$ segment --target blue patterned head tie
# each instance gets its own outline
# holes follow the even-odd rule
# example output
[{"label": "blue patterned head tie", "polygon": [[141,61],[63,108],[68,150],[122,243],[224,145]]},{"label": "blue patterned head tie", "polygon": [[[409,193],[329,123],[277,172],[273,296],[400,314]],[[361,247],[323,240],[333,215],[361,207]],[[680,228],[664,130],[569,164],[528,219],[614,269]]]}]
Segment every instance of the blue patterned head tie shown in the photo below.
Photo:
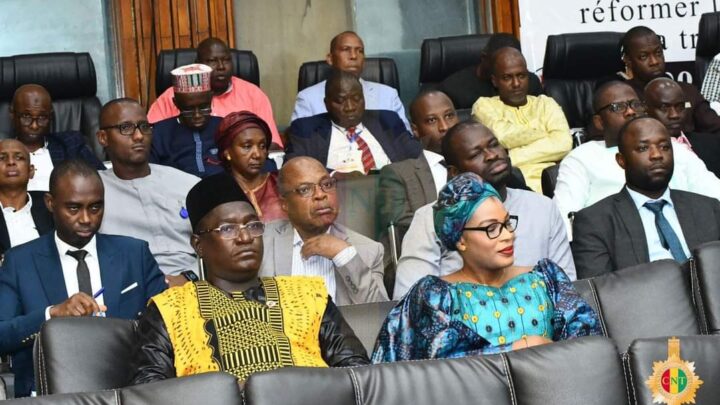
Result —
[{"label": "blue patterned head tie", "polygon": [[464,227],[475,211],[477,206],[491,196],[501,200],[500,196],[495,189],[476,174],[467,172],[459,175],[450,180],[440,191],[437,202],[433,206],[435,231],[443,245],[450,250],[457,250],[456,245],[460,238]]}]

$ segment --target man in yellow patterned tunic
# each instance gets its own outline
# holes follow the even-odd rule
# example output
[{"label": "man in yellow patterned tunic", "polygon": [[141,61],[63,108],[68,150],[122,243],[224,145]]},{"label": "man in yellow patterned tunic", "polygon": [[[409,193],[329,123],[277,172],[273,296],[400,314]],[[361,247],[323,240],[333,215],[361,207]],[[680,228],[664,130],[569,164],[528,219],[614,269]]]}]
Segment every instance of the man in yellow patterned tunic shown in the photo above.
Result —
[{"label": "man in yellow patterned tunic", "polygon": [[207,280],[187,283],[152,298],[148,308],[139,322],[132,380],[135,384],[213,371],[225,371],[245,380],[251,373],[289,366],[325,367],[369,364],[365,350],[328,296],[323,280],[318,277],[287,277],[257,278],[262,258],[262,236],[264,227],[246,196],[230,177],[216,175],[205,178],[189,192],[186,203],[193,230],[192,244],[204,266]]}]

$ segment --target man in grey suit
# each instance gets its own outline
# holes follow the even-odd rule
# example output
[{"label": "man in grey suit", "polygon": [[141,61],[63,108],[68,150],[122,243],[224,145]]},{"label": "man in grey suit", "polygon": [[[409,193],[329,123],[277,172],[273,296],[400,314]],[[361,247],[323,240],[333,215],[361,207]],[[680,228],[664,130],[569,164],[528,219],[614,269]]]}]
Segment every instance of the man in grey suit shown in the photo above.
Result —
[{"label": "man in grey suit", "polygon": [[392,223],[404,230],[409,226],[415,211],[424,205],[436,200],[439,191],[447,182],[447,171],[441,151],[441,141],[447,130],[459,122],[451,100],[442,92],[435,90],[420,92],[410,105],[411,126],[414,136],[420,140],[423,146],[423,153],[417,158],[400,161],[383,167],[380,172],[378,196],[378,214],[382,225],[386,228]]},{"label": "man in grey suit", "polygon": [[636,117],[624,125],[619,134],[616,161],[625,171],[626,184],[619,193],[610,196],[578,212],[575,216],[573,224],[574,239],[572,249],[579,278],[594,277],[627,267],[662,259],[673,259],[681,263],[689,258],[693,249],[702,243],[720,239],[720,203],[717,199],[679,190],[671,190],[668,186],[674,170],[674,158],[670,135],[663,124],[651,117]]},{"label": "man in grey suit", "polygon": [[288,215],[289,220],[279,220],[267,224],[263,237],[264,251],[260,276],[297,275],[324,277],[329,294],[337,305],[355,304],[389,300],[383,282],[383,246],[335,222],[338,212],[336,182],[319,161],[308,157],[297,157],[287,162],[280,171],[278,182],[281,199],[281,207]]}]

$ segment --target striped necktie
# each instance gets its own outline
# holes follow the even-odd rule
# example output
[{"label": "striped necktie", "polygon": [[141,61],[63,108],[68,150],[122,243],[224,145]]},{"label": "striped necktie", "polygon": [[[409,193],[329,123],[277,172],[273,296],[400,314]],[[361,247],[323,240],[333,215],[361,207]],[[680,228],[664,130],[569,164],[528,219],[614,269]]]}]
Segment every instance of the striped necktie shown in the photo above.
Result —
[{"label": "striped necktie", "polygon": [[347,137],[350,142],[356,142],[362,154],[362,161],[365,172],[366,175],[369,171],[375,167],[375,161],[369,147],[365,141],[361,138],[359,133],[356,133],[356,127],[349,127],[347,130]]}]

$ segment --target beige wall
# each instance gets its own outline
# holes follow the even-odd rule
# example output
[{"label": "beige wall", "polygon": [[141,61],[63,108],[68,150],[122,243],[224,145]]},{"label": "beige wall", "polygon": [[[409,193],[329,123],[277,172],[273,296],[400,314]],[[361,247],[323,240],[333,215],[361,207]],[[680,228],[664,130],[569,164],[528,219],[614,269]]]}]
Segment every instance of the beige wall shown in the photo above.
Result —
[{"label": "beige wall", "polygon": [[260,69],[260,79],[261,87],[271,100],[277,125],[281,127],[288,125],[297,92],[297,80],[299,67],[303,62],[324,59],[328,51],[331,38],[338,33],[352,28],[352,13],[348,0],[234,0],[236,48],[252,50],[257,56]]}]

